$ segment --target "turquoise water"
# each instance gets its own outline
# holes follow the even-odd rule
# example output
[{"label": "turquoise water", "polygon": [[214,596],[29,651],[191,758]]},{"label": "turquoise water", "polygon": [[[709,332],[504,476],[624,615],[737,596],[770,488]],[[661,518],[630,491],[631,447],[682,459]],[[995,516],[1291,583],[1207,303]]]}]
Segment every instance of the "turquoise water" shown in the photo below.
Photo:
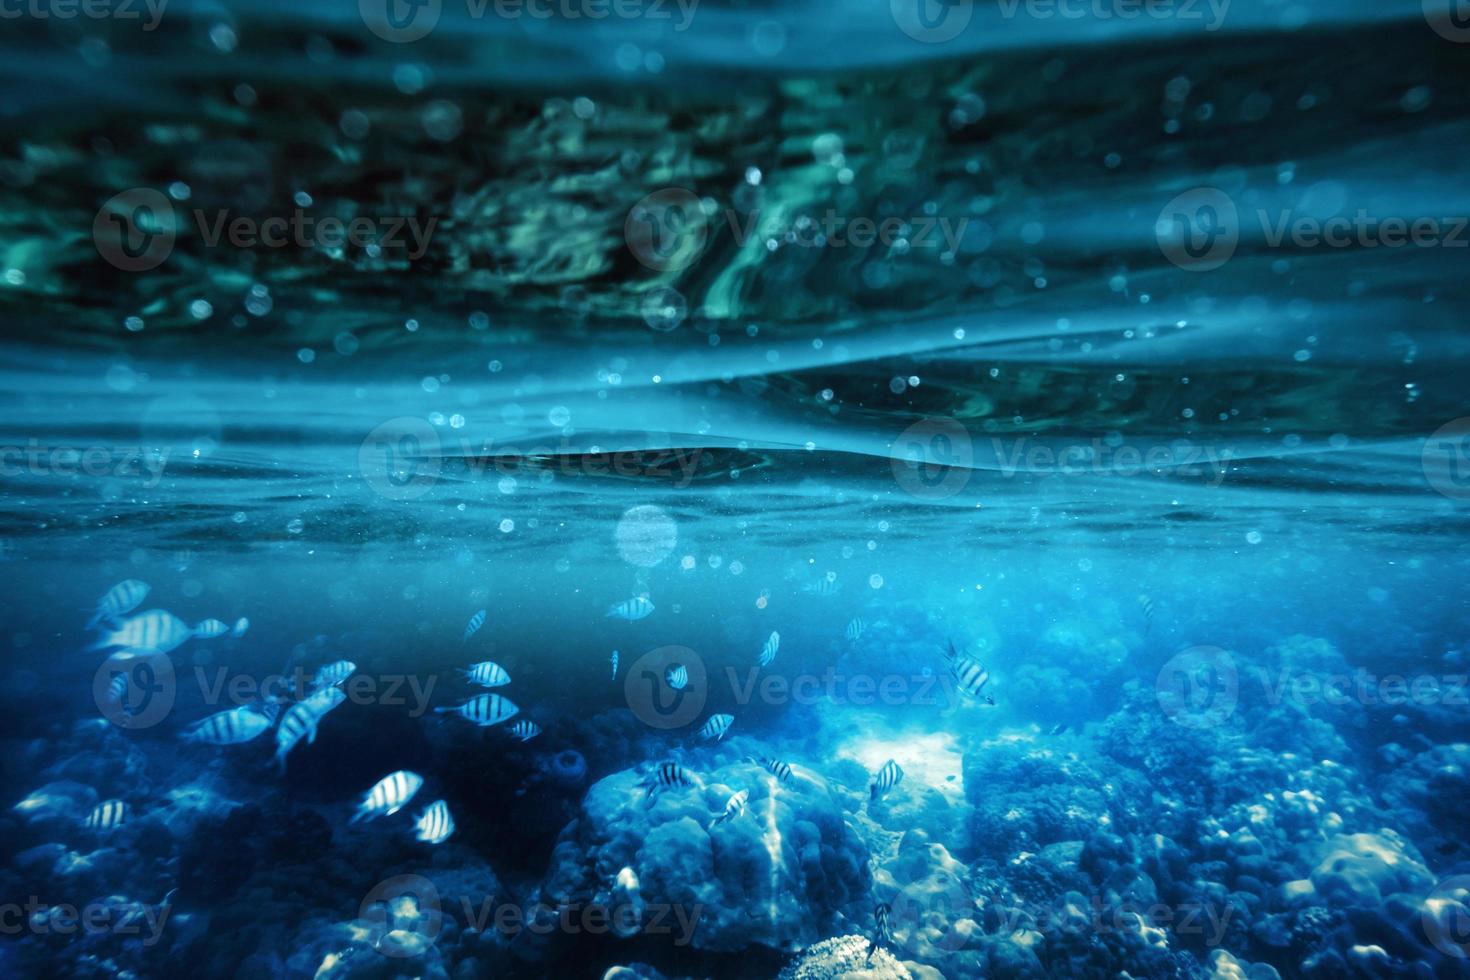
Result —
[{"label": "turquoise water", "polygon": [[[1457,977],[1467,975],[1467,503],[1470,487],[1465,268],[1470,37],[1447,3],[736,3],[513,6],[172,3],[161,8],[16,6],[0,26],[0,323],[0,628],[9,682],[0,687],[0,970],[7,976],[479,977]],[[488,660],[510,681],[481,688],[462,672]]]}]

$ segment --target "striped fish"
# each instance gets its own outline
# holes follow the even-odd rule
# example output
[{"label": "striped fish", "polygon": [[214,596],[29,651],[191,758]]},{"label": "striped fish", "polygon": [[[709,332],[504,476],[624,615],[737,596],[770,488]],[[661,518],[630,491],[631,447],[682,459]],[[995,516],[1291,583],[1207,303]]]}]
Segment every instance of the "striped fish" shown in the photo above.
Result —
[{"label": "striped fish", "polygon": [[515,722],[510,729],[511,734],[520,741],[525,742],[530,740],[542,732],[542,728],[533,721],[524,718]]},{"label": "striped fish", "polygon": [[455,824],[446,801],[441,799],[430,804],[416,819],[417,840],[436,845],[448,839],[455,831]]},{"label": "striped fish", "polygon": [[726,821],[740,816],[745,813],[750,791],[742,789],[730,797],[723,812],[710,823],[711,828]]},{"label": "striped fish", "polygon": [[130,808],[124,801],[113,799],[99,803],[88,815],[83,821],[83,825],[86,829],[107,832],[114,830],[128,820],[130,816]]},{"label": "striped fish", "polygon": [[381,779],[368,792],[349,822],[354,823],[364,819],[374,819],[380,816],[392,815],[408,803],[423,785],[423,777],[410,771],[398,770]]},{"label": "striped fish", "polygon": [[618,675],[619,665],[619,651],[613,650],[610,660],[612,673],[612,679],[616,679]]},{"label": "striped fish", "polygon": [[354,662],[347,660],[340,660],[325,665],[318,669],[313,678],[311,689],[315,691],[321,691],[330,687],[339,687],[357,670],[357,666]]},{"label": "striped fish", "polygon": [[230,627],[222,621],[216,618],[211,618],[200,622],[193,628],[195,638],[206,639],[216,638],[229,632]]},{"label": "striped fish", "polygon": [[677,664],[668,668],[665,675],[665,679],[668,686],[675,690],[682,690],[688,685],[688,674],[687,667],[681,664]]},{"label": "striped fish", "polygon": [[889,759],[880,769],[874,782],[870,788],[870,800],[875,801],[903,780],[904,773],[895,760]]},{"label": "striped fish", "polygon": [[282,773],[286,770],[286,756],[305,735],[309,744],[314,742],[321,719],[330,711],[345,701],[347,695],[337,687],[329,687],[292,705],[284,714],[276,733],[277,751],[275,757]]},{"label": "striped fish", "polygon": [[641,784],[647,791],[647,805],[652,805],[658,792],[665,789],[691,786],[694,782],[689,773],[677,762],[665,761],[657,765]]},{"label": "striped fish", "polygon": [[891,906],[886,903],[879,903],[875,908],[875,937],[871,940],[867,953],[867,961],[870,961],[875,951],[881,946],[888,948],[892,947],[892,940],[890,924]]},{"label": "striped fish", "polygon": [[775,776],[778,782],[785,783],[791,779],[793,772],[792,767],[783,761],[770,759],[763,757],[754,757],[753,761]]},{"label": "striped fish", "polygon": [[143,602],[149,593],[151,587],[141,580],[129,579],[120,582],[109,589],[99,600],[94,613],[86,626],[89,630],[105,622],[130,612]]},{"label": "striped fish", "polygon": [[1140,594],[1137,598],[1138,603],[1143,613],[1145,620],[1145,637],[1147,637],[1151,631],[1156,613],[1156,603],[1151,597],[1145,594]]},{"label": "striped fish", "polygon": [[519,713],[518,707],[507,699],[498,694],[491,693],[476,696],[458,706],[437,708],[436,713],[454,713],[482,727],[490,726],[507,721]]},{"label": "striped fish", "polygon": [[271,727],[273,719],[252,706],[246,705],[214,714],[185,730],[181,737],[187,740],[217,745],[241,744],[257,738]]},{"label": "striped fish", "polygon": [[109,684],[107,696],[109,704],[120,705],[127,693],[129,684],[125,673],[117,673]]},{"label": "striped fish", "polygon": [[477,685],[487,688],[494,688],[511,683],[511,676],[499,665],[490,661],[485,661],[473,665],[469,668],[461,672],[468,681]]},{"label": "striped fish", "polygon": [[642,596],[637,596],[626,600],[611,607],[605,615],[609,618],[615,618],[627,621],[636,621],[645,618],[655,611],[655,606],[650,600]]},{"label": "striped fish", "polygon": [[702,738],[720,740],[729,729],[734,719],[732,714],[715,714],[710,717],[700,730],[699,734]]},{"label": "striped fish", "polygon": [[233,638],[239,638],[243,636],[250,627],[250,623],[249,619],[245,617],[241,617],[236,621],[231,630],[231,634]]},{"label": "striped fish", "polygon": [[763,646],[759,660],[761,667],[767,667],[774,661],[780,645],[780,634],[773,630]]},{"label": "striped fish", "polygon": [[487,618],[487,610],[481,608],[470,618],[466,626],[462,639],[462,643],[466,642],[482,628]]},{"label": "striped fish", "polygon": [[802,589],[806,594],[822,597],[829,597],[836,594],[841,589],[835,578],[830,574],[821,578],[805,584]]},{"label": "striped fish", "polygon": [[[966,654],[959,653],[950,640],[946,656],[950,663],[950,671],[960,689],[969,696],[978,698],[989,679],[989,673],[976,659]],[[986,698],[987,702],[993,704],[993,699]]]},{"label": "striped fish", "polygon": [[866,628],[865,622],[860,618],[854,618],[848,624],[845,631],[845,636],[847,640],[855,642],[860,639]]},{"label": "striped fish", "polygon": [[122,647],[161,653],[166,653],[178,647],[193,635],[192,629],[178,617],[162,609],[152,609],[134,616],[121,623],[117,629],[107,633],[94,645],[94,649],[113,647]]}]

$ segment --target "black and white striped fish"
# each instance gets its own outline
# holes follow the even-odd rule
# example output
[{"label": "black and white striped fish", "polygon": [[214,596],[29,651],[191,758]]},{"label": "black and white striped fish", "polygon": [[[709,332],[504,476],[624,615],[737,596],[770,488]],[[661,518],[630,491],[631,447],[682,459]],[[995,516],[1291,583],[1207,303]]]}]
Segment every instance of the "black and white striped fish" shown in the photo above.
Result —
[{"label": "black and white striped fish", "polygon": [[448,839],[455,832],[455,824],[446,801],[441,799],[432,803],[417,817],[415,825],[418,840],[436,845]]},{"label": "black and white striped fish", "polygon": [[760,757],[756,757],[752,760],[771,773],[779,782],[784,783],[789,781],[793,773],[792,767],[783,761]]},{"label": "black and white striped fish", "polygon": [[231,629],[231,634],[233,638],[240,638],[246,633],[250,625],[249,619],[245,617],[239,617]]},{"label": "black and white striped fish", "polygon": [[507,721],[519,713],[517,706],[499,694],[490,693],[476,696],[457,706],[436,708],[436,713],[454,713],[482,727],[490,726]]},{"label": "black and white striped fish", "polygon": [[682,690],[688,685],[688,671],[686,665],[677,664],[669,667],[665,674],[665,680],[669,687],[675,690]]},{"label": "black and white striped fish", "polygon": [[829,597],[835,595],[841,589],[834,575],[829,574],[814,581],[806,583],[802,588],[805,593],[822,597]]},{"label": "black and white striped fish", "polygon": [[740,816],[745,813],[749,797],[749,790],[743,789],[733,794],[729,799],[723,812],[711,822],[710,827],[718,825],[726,821]]},{"label": "black and white striped fish", "polygon": [[700,729],[699,734],[701,738],[720,740],[729,729],[735,718],[730,714],[713,714]]},{"label": "black and white striped fish", "polygon": [[1145,638],[1149,635],[1152,629],[1156,612],[1156,603],[1151,597],[1145,594],[1140,594],[1137,598],[1138,603],[1143,613],[1145,621]]},{"label": "black and white striped fish", "polygon": [[254,707],[247,705],[217,713],[206,718],[185,730],[181,737],[187,740],[219,745],[240,744],[257,738],[271,727],[273,718]]},{"label": "black and white striped fish", "polygon": [[483,627],[487,617],[487,610],[481,608],[470,618],[466,626],[462,639],[462,643],[466,642]]},{"label": "black and white striped fish", "polygon": [[287,756],[304,735],[310,745],[314,742],[321,719],[330,711],[345,701],[347,695],[337,687],[328,687],[294,704],[284,713],[276,734],[277,751],[275,757],[281,772],[285,773]]},{"label": "black and white striped fish", "polygon": [[[989,679],[989,673],[979,661],[965,653],[958,652],[950,640],[946,656],[949,661],[950,672],[959,689],[969,696],[980,698],[982,691]],[[993,699],[985,698],[988,702],[993,704]]]},{"label": "black and white striped fish", "polygon": [[407,804],[423,785],[423,777],[411,771],[398,770],[382,778],[368,792],[351,819],[351,823],[393,814]]},{"label": "black and white striped fish", "polygon": [[530,720],[524,718],[515,722],[510,728],[511,734],[520,741],[525,742],[534,738],[542,732],[542,727]]},{"label": "black and white striped fish", "polygon": [[219,637],[229,632],[230,627],[222,621],[216,618],[212,618],[201,621],[193,627],[194,637],[202,639],[210,639]]},{"label": "black and white striped fish", "polygon": [[610,660],[612,673],[612,679],[616,679],[618,675],[619,665],[619,651],[613,650]]},{"label": "black and white striped fish", "polygon": [[689,773],[677,762],[665,761],[657,765],[641,784],[647,791],[647,803],[651,806],[658,791],[671,788],[692,786],[694,782]]},{"label": "black and white striped fish", "polygon": [[615,618],[630,621],[636,621],[645,618],[655,611],[655,606],[650,600],[642,596],[636,596],[610,607],[606,614],[607,618]]},{"label": "black and white striped fish", "polygon": [[848,641],[856,641],[861,638],[866,628],[864,620],[860,618],[854,618],[848,624],[845,631],[845,636]]},{"label": "black and white striped fish", "polygon": [[463,676],[470,682],[485,688],[493,688],[506,685],[511,682],[511,677],[503,667],[491,661],[484,661],[473,665],[462,671]]},{"label": "black and white striped fish", "polygon": [[107,696],[108,703],[114,705],[121,705],[127,693],[129,685],[126,673],[117,673],[109,684]]},{"label": "black and white striped fish", "polygon": [[889,759],[880,769],[874,782],[870,787],[870,799],[876,801],[889,790],[902,781],[904,773],[895,760]]},{"label": "black and white striped fish", "polygon": [[105,633],[93,648],[123,647],[143,651],[166,653],[176,648],[193,636],[193,630],[181,619],[162,609],[152,609],[136,615],[122,622],[116,629]]},{"label": "black and white striped fish", "polygon": [[130,808],[124,801],[114,799],[101,802],[87,815],[83,822],[83,826],[88,829],[109,832],[124,824],[130,818]]},{"label": "black and white striped fish", "polygon": [[780,645],[780,636],[778,632],[772,631],[764,645],[760,655],[759,662],[762,667],[767,667],[773,662],[775,658]]},{"label": "black and white striped fish", "polygon": [[140,580],[128,579],[120,582],[109,589],[99,600],[93,615],[87,624],[89,630],[103,623],[130,612],[143,602],[149,593],[151,586]]},{"label": "black and white striped fish", "polygon": [[874,910],[875,922],[875,936],[870,942],[866,959],[870,961],[875,951],[880,947],[891,948],[892,944],[890,921],[892,909],[888,903],[878,903]]},{"label": "black and white striped fish", "polygon": [[313,678],[311,689],[315,691],[321,691],[331,687],[339,687],[357,670],[357,666],[354,662],[347,660],[340,660],[325,665],[318,669]]}]

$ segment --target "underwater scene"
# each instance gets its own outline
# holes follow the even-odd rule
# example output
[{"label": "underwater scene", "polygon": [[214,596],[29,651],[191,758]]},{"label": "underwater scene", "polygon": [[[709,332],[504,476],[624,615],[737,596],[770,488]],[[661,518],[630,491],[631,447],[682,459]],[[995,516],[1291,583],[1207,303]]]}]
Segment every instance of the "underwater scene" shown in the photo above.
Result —
[{"label": "underwater scene", "polygon": [[1447,0],[0,0],[0,978],[786,980],[1469,978],[1470,953],[1470,6]]}]

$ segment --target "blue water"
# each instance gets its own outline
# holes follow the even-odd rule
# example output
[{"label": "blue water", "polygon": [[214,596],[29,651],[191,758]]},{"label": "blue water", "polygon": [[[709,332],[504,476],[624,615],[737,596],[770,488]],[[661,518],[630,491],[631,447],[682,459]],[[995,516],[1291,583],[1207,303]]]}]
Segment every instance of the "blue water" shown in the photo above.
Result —
[{"label": "blue water", "polygon": [[[1470,242],[1470,35],[1445,2],[837,3],[558,5],[553,17],[449,0],[416,5],[169,2],[162,8],[19,6],[0,23],[0,645],[0,976],[581,978],[1458,977],[1470,975],[1470,665],[1466,242]],[[481,689],[462,672],[489,660],[511,680]],[[363,240],[332,240],[326,220],[367,222]]]}]

